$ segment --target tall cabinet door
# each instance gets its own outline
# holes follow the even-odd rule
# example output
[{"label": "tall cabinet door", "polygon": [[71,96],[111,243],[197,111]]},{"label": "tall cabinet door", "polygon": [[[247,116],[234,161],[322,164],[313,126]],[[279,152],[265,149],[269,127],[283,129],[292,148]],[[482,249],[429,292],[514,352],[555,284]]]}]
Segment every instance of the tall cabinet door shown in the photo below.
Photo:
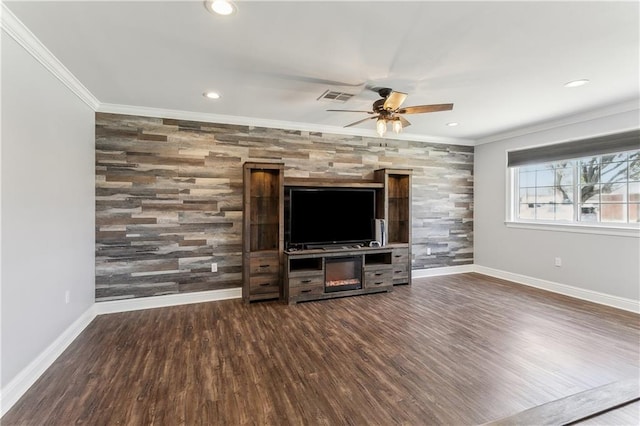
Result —
[{"label": "tall cabinet door", "polygon": [[284,236],[284,165],[280,163],[268,163],[248,162],[243,165],[243,290],[243,299],[246,303],[257,300],[276,299],[283,297],[282,283]]},{"label": "tall cabinet door", "polygon": [[377,200],[377,216],[385,219],[387,235],[387,245],[393,247],[393,284],[411,284],[411,230],[412,224],[411,220],[412,200],[411,190],[412,186],[412,171],[408,169],[379,169],[374,172],[375,180],[385,185]]}]

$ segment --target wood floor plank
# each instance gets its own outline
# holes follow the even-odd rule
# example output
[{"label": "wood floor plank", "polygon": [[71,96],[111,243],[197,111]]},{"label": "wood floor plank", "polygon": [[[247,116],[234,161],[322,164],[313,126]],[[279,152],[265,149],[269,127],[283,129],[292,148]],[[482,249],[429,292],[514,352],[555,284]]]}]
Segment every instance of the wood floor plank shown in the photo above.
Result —
[{"label": "wood floor plank", "polygon": [[231,425],[349,425],[482,424],[614,382],[640,377],[640,316],[473,273],[447,276],[415,279],[412,286],[394,286],[394,292],[291,305],[269,302],[246,305],[239,300],[220,301],[98,316],[1,420],[2,425],[137,424],[172,425],[222,424]]}]

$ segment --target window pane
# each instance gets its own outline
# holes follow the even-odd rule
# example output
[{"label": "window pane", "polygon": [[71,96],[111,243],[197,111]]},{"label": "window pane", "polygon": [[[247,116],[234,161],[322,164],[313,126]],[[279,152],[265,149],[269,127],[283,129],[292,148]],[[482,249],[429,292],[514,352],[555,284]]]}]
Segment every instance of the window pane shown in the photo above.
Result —
[{"label": "window pane", "polygon": [[606,163],[602,164],[601,175],[601,182],[604,183],[617,182],[626,181],[627,177],[627,162],[619,162],[617,163]]},{"label": "window pane", "polygon": [[520,204],[519,206],[519,210],[518,217],[521,219],[531,219],[531,220],[535,219],[535,204],[531,203],[532,204]]},{"label": "window pane", "polygon": [[595,158],[581,160],[579,166],[580,182],[584,184],[593,183],[598,183],[600,180],[600,166],[598,157],[593,157]]},{"label": "window pane", "polygon": [[629,204],[628,207],[628,211],[629,223],[640,223],[640,204],[635,203],[633,204]]},{"label": "window pane", "polygon": [[555,219],[555,204],[536,204],[536,219],[541,220],[549,220],[551,221]]},{"label": "window pane", "polygon": [[536,186],[540,187],[541,186],[554,186],[555,173],[553,169],[549,165],[549,169],[541,170],[536,171]]},{"label": "window pane", "polygon": [[565,163],[559,163],[555,169],[555,186],[568,185],[573,185],[574,175],[574,168],[572,163],[563,162]]},{"label": "window pane", "polygon": [[601,205],[601,222],[618,222],[627,223],[627,205],[622,203],[618,204],[605,204]]},{"label": "window pane", "polygon": [[630,182],[628,185],[628,197],[629,197],[628,201],[631,202],[640,202],[640,182]]},{"label": "window pane", "polygon": [[625,152],[621,152],[623,153],[617,153],[604,155],[600,158],[602,163],[617,162],[622,162],[627,160],[627,155],[629,155]]},{"label": "window pane", "polygon": [[526,187],[535,187],[535,171],[530,171],[532,172],[520,172],[519,175],[519,185],[521,188]]},{"label": "window pane", "polygon": [[589,222],[597,222],[599,218],[599,206],[596,204],[583,204],[580,208],[580,221]]},{"label": "window pane", "polygon": [[555,219],[563,221],[574,221],[574,208],[573,204],[556,204],[556,210]]},{"label": "window pane", "polygon": [[604,203],[616,202],[618,203],[622,202],[626,202],[627,194],[627,182],[622,182],[623,183],[603,184],[601,187],[602,191],[601,196],[601,202]]},{"label": "window pane", "polygon": [[564,185],[559,187],[555,187],[556,194],[555,202],[560,203],[573,203],[573,186],[564,186]]},{"label": "window pane", "polygon": [[595,202],[599,202],[600,186],[599,184],[592,184],[590,185],[584,185],[580,187],[580,199],[582,203],[588,202],[592,203]]},{"label": "window pane", "polygon": [[555,201],[555,187],[538,187],[536,193],[536,203],[539,204],[547,203],[551,203]]},{"label": "window pane", "polygon": [[640,181],[640,156],[639,152],[629,156],[629,181]]},{"label": "window pane", "polygon": [[536,192],[535,188],[524,188],[520,190],[520,200],[519,198],[520,203],[535,203],[535,192]]}]

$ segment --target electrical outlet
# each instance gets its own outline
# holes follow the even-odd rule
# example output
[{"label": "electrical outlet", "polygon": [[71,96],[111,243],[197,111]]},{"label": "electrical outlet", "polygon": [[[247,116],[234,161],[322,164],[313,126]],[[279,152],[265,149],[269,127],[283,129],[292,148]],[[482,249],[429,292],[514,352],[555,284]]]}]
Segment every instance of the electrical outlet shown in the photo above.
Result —
[{"label": "electrical outlet", "polygon": [[66,290],[65,293],[65,303],[68,304],[70,303],[70,290]]},{"label": "electrical outlet", "polygon": [[216,272],[218,271],[217,264],[218,263],[212,263],[211,266],[211,272]]},{"label": "electrical outlet", "polygon": [[432,254],[431,248],[429,247],[427,247],[427,253],[425,254],[430,255]]},{"label": "electrical outlet", "polygon": [[555,257],[555,261],[554,263],[556,267],[561,267],[562,265],[562,259],[559,257]]}]

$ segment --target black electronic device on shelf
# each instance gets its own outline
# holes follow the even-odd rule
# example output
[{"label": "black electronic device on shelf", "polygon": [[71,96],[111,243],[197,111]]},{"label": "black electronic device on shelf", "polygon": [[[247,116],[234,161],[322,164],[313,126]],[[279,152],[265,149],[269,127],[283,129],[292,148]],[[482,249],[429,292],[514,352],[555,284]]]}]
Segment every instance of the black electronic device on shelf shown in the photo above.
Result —
[{"label": "black electronic device on shelf", "polygon": [[285,212],[286,232],[285,238],[287,247],[311,247],[353,245],[368,245],[375,237],[374,225],[376,216],[376,190],[368,188],[325,188],[293,187],[288,189],[285,197],[288,201]]}]

